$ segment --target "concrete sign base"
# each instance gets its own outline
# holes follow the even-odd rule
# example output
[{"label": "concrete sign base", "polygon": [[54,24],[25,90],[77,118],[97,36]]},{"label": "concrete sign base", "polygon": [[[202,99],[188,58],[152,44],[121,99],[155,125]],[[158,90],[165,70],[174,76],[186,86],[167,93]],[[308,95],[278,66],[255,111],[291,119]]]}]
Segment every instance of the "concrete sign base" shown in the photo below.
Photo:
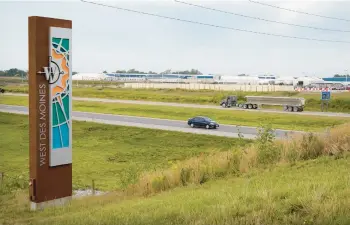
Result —
[{"label": "concrete sign base", "polygon": [[70,202],[72,198],[73,197],[69,196],[67,197],[61,198],[39,203],[31,202],[30,203],[30,209],[31,211],[42,210],[45,208],[56,206],[61,206],[66,204]]}]

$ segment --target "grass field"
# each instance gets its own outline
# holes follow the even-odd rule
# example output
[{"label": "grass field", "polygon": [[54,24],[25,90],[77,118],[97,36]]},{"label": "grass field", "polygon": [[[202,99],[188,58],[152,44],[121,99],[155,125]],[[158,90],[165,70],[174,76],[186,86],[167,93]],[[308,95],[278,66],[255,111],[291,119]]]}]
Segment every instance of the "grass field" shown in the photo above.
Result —
[{"label": "grass field", "polygon": [[[82,188],[90,186],[93,178],[96,182],[96,188],[104,190],[109,190],[118,188],[128,180],[120,180],[127,175],[129,171],[142,171],[153,170],[157,168],[167,167],[170,163],[179,160],[183,160],[204,153],[227,150],[251,141],[202,135],[197,135],[185,133],[136,128],[81,122],[76,121],[73,125],[74,146],[73,161],[76,163],[73,169],[74,188]],[[10,114],[0,112],[0,172],[5,172],[6,176],[22,176],[21,180],[28,181],[28,125],[27,116]]]},{"label": "grass field", "polygon": [[[116,152],[121,152],[120,148],[102,148],[107,145],[116,146],[125,142],[129,143],[127,152],[136,160],[127,159],[125,164],[135,163],[145,165],[142,169],[153,168],[146,165],[153,162],[159,165],[157,170],[144,173],[131,187],[141,188],[140,184],[151,181],[151,187],[155,188],[161,184],[175,184],[174,181],[187,180],[185,184],[176,185],[169,189],[161,189],[149,195],[129,194],[120,191],[112,192],[104,196],[89,197],[79,200],[74,200],[67,206],[47,209],[41,212],[30,212],[27,197],[28,193],[16,183],[13,183],[12,192],[0,192],[0,224],[78,224],[128,224],[133,225],[154,224],[221,224],[332,224],[347,225],[350,221],[350,178],[349,174],[350,158],[350,123],[333,129],[326,135],[299,135],[290,140],[276,141],[267,133],[262,134],[257,140],[249,145],[245,145],[238,149],[238,145],[248,144],[242,140],[231,139],[220,149],[216,149],[214,154],[199,154],[192,152],[194,157],[182,160],[175,164],[169,164],[163,159],[172,154],[165,149],[186,155],[186,138],[174,132],[162,136],[162,132],[152,133],[148,129],[145,137],[151,140],[145,141],[139,138],[145,129],[137,129],[139,136],[135,136],[135,131],[129,129],[123,136],[123,141],[117,138],[116,133],[120,127],[74,122],[75,145],[74,152],[74,169],[79,171],[82,177],[89,177],[93,171],[99,171],[101,175],[116,179],[124,173],[107,173],[111,168],[108,160],[95,156],[108,149],[112,149]],[[17,163],[19,167],[29,163],[23,160],[24,149],[29,147],[21,145],[27,135],[26,116],[0,113],[0,136],[6,138],[1,140],[0,150],[3,167],[10,171],[14,170],[11,166]],[[158,145],[150,141],[158,134],[163,141],[162,151],[151,151]],[[182,144],[164,142],[165,137]],[[177,176],[179,171],[191,171],[186,175]],[[13,175],[22,176],[21,171],[15,171]],[[190,138],[198,140],[201,136],[194,135]],[[76,183],[76,170],[73,175],[73,182]],[[210,175],[205,180],[199,175]],[[129,173],[138,174],[129,167]],[[203,136],[203,142],[208,141],[208,137]],[[179,144],[184,149],[175,149]],[[96,151],[88,150],[92,145]],[[132,141],[144,142],[138,145]],[[106,190],[114,188],[106,185]],[[195,178],[200,178],[201,182],[195,181]],[[168,155],[159,155],[166,151]],[[90,162],[86,168],[86,160]],[[196,147],[202,146],[197,143]]]},{"label": "grass field", "polygon": [[319,159],[296,163],[292,166],[288,165],[279,166],[268,171],[257,170],[237,178],[229,178],[210,181],[200,186],[191,186],[179,188],[148,198],[131,197],[126,199],[115,194],[99,197],[92,197],[81,200],[76,200],[64,208],[49,209],[42,212],[28,212],[27,192],[18,192],[12,196],[8,196],[7,200],[0,204],[1,217],[5,224],[15,224],[92,225],[99,224],[112,225],[117,224],[140,225],[171,225],[237,224],[241,225],[248,224],[315,224],[322,225],[327,224],[348,225],[350,221],[350,191],[349,187],[350,183],[349,171],[350,163],[350,157],[338,159],[324,157]]},{"label": "grass field", "polygon": [[[324,130],[328,127],[332,127],[338,125],[348,122],[350,118],[339,118],[333,117],[313,116],[297,115],[273,113],[249,112],[244,111],[228,110],[192,108],[187,108],[167,106],[138,105],[134,104],[110,103],[105,103],[81,101],[73,101],[73,110],[79,111],[105,113],[124,115],[169,119],[184,120],[198,115],[207,116],[222,124],[228,124],[246,126],[255,126],[271,124],[273,128],[308,131],[320,131]],[[28,101],[27,97],[17,96],[5,96],[0,96],[0,104],[21,105],[28,106]]]},{"label": "grass field", "polygon": [[[120,82],[112,81],[114,82],[109,81],[105,81],[101,80],[102,81],[86,80],[78,80],[80,81],[74,80],[73,83],[74,86],[79,85],[86,85],[94,87],[96,86],[105,85],[111,85],[111,83],[113,87],[123,86],[124,82]],[[24,78],[23,79],[20,77],[6,77],[0,76],[0,86],[11,85],[27,85],[29,81]]]},{"label": "grass field", "polygon": [[[74,87],[73,96],[88,97],[107,98],[116,99],[139,100],[167,102],[209,104],[218,105],[223,98],[228,95],[237,95],[240,101],[245,101],[244,96],[252,95],[267,96],[277,96],[298,97],[302,97],[306,99],[306,105],[305,110],[310,111],[320,111],[320,93],[310,93],[288,92],[252,92],[230,91],[197,90],[169,89],[135,89],[113,88],[96,88],[92,87],[88,88],[82,88]],[[328,110],[334,112],[350,112],[350,92],[345,92],[343,93],[332,93],[331,101]],[[28,86],[5,86],[5,89],[10,92],[24,93],[28,92]],[[278,108],[282,110],[282,106]]]}]

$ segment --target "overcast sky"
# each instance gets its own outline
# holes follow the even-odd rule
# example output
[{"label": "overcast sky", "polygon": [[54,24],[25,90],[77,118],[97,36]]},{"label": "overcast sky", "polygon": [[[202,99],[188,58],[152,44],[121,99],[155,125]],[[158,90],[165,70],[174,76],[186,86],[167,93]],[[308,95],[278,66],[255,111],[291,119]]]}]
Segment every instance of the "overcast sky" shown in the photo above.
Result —
[{"label": "overcast sky", "polygon": [[[134,68],[140,70],[161,72],[167,69],[180,70],[195,68],[205,73],[226,74],[230,75],[244,73],[255,75],[268,73],[283,76],[294,76],[307,75],[328,76],[350,70],[350,44],[320,42],[282,38],[208,27],[137,14],[75,1],[0,1],[0,70],[12,68],[28,69],[28,16],[41,16],[73,20],[73,70],[80,72],[100,72]],[[332,32],[301,28],[265,22],[202,9],[178,3],[172,0],[154,1],[132,1],[97,1],[105,4],[184,19],[224,26],[261,32],[322,39],[350,41],[350,32]],[[334,20],[294,13],[260,5],[245,1],[188,1],[195,4],[266,19],[302,25],[350,31],[350,22]],[[270,4],[327,16],[350,19],[350,1],[263,1]]]}]

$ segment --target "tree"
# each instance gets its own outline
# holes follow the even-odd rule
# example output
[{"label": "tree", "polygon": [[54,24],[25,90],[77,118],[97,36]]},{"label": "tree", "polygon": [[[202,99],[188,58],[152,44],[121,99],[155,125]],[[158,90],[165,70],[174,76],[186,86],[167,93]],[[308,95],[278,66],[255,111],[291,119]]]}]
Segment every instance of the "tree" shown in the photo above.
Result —
[{"label": "tree", "polygon": [[190,75],[191,74],[198,75],[202,75],[202,74],[199,70],[195,69],[191,69]]},{"label": "tree", "polygon": [[171,69],[168,69],[163,72],[160,73],[162,74],[171,74]]},{"label": "tree", "polygon": [[108,73],[105,69],[102,73]]},{"label": "tree", "polygon": [[349,74],[345,75],[335,74],[334,77],[350,77],[350,75]]},{"label": "tree", "polygon": [[145,74],[145,72],[140,71],[133,69],[131,69],[126,72],[128,73],[141,74]]},{"label": "tree", "polygon": [[[125,73],[140,74],[146,74],[146,72],[135,70],[137,69],[128,69],[130,70],[125,71],[127,70],[116,70],[115,74],[116,73]],[[157,74],[157,73],[150,71],[148,72],[151,74]]]},{"label": "tree", "polygon": [[190,71],[186,70],[184,71],[180,71],[174,72],[171,74],[185,74],[196,75],[200,75],[202,74],[199,70],[195,69],[191,69]]},{"label": "tree", "polygon": [[130,69],[126,72],[129,73],[136,73],[139,72],[134,69]]},{"label": "tree", "polygon": [[15,68],[10,68],[12,69],[1,71],[0,72],[0,76],[13,76],[26,77],[27,73],[27,71],[22,70]]},{"label": "tree", "polygon": [[79,72],[74,72],[73,70],[72,75],[78,74],[77,73]]}]

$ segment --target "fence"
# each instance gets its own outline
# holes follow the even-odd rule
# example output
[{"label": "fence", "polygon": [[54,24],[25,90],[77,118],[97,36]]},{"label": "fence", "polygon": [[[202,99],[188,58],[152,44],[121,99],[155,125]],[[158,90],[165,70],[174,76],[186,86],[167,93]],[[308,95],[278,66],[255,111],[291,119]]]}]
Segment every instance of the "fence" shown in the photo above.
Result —
[{"label": "fence", "polygon": [[148,89],[146,88],[167,89],[178,89],[197,90],[201,90],[205,89],[210,90],[235,91],[240,91],[261,92],[265,92],[286,91],[295,91],[293,86],[270,85],[253,85],[223,84],[213,84],[195,83],[191,83],[187,84],[181,83],[176,84],[172,83],[124,83],[125,88],[142,88]]},{"label": "fence", "polygon": [[296,90],[294,91],[301,92],[319,92],[324,91],[339,92],[350,92],[350,90],[336,90],[329,88],[325,87],[327,88],[311,88],[299,87],[294,89]]}]

